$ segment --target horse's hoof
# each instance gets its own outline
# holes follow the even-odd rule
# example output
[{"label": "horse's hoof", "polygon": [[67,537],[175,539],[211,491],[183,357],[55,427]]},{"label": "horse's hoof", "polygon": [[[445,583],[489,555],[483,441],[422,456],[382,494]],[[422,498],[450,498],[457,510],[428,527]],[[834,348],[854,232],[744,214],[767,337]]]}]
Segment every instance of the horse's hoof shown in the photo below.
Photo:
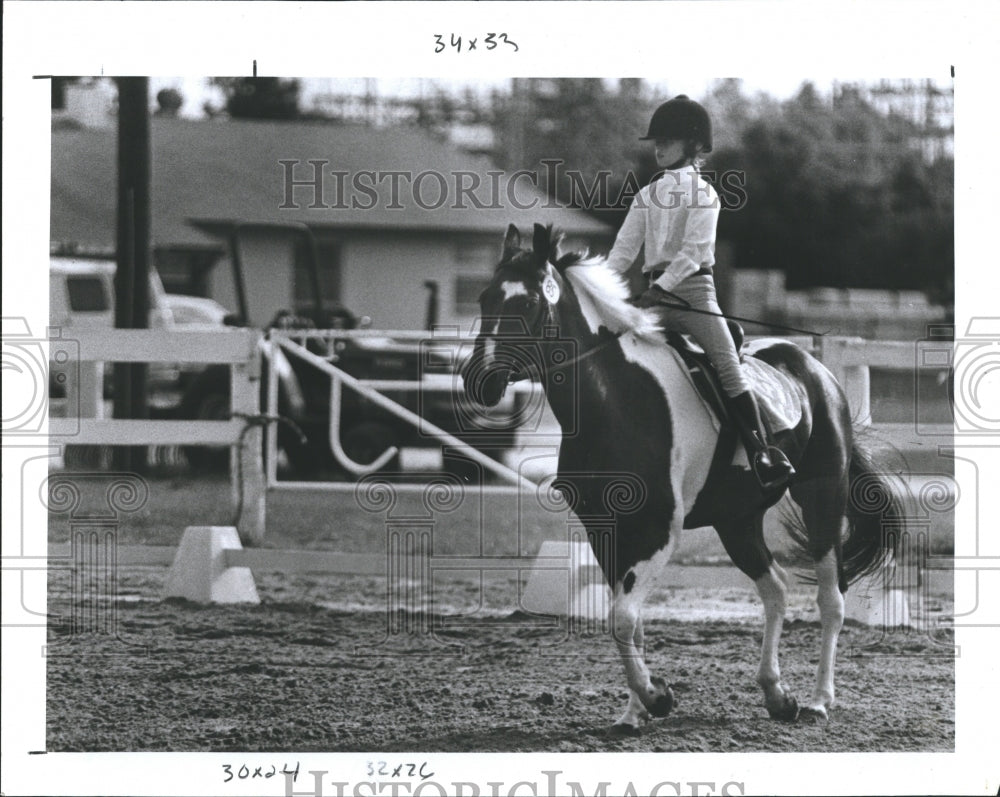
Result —
[{"label": "horse's hoof", "polygon": [[812,722],[815,724],[820,724],[828,721],[828,713],[824,706],[821,705],[817,706],[812,706],[802,707],[799,712],[799,721],[806,722]]},{"label": "horse's hoof", "polygon": [[788,722],[794,722],[799,714],[799,710],[796,697],[789,695],[781,697],[781,701],[774,705],[767,705],[767,709],[771,718],[776,720]]},{"label": "horse's hoof", "polygon": [[615,723],[611,728],[611,735],[616,736],[627,736],[632,737],[639,736],[641,732],[638,726],[627,723]]},{"label": "horse's hoof", "polygon": [[646,707],[651,715],[660,718],[668,716],[672,710],[675,704],[674,694],[671,689],[662,678],[656,677],[652,677],[651,682],[658,693],[652,703]]}]

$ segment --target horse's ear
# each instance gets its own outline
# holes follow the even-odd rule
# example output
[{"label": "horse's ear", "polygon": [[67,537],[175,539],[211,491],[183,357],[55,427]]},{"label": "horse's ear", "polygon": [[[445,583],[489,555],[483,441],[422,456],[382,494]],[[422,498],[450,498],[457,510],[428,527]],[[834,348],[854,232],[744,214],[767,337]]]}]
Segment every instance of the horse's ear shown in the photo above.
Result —
[{"label": "horse's ear", "polygon": [[533,246],[533,250],[536,257],[542,260],[543,263],[549,261],[553,253],[552,238],[552,230],[551,226],[547,226],[537,223],[534,225]]},{"label": "horse's ear", "polygon": [[510,224],[507,229],[503,244],[503,253],[504,257],[521,248],[521,237],[516,225]]},{"label": "horse's ear", "polygon": [[550,243],[549,262],[556,264],[563,257],[561,250],[564,239],[564,235],[560,232],[554,235],[553,235]]}]

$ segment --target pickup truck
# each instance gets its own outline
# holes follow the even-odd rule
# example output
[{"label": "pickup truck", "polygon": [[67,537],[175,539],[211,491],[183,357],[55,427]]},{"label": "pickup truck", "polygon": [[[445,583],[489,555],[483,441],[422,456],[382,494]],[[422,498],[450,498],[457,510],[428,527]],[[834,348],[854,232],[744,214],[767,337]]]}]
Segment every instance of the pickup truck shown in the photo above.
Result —
[{"label": "pickup truck", "polygon": [[[115,261],[100,258],[61,256],[51,256],[49,268],[49,326],[61,329],[64,337],[72,337],[73,330],[112,330],[115,325],[115,295],[114,280],[116,265]],[[150,329],[172,330],[186,328],[175,320],[174,307],[186,307],[189,297],[175,297],[165,292],[160,277],[154,268],[149,274],[149,312],[148,323]],[[152,402],[169,402],[172,395],[179,399],[179,388],[186,374],[176,365],[164,364],[151,364],[148,373],[148,382]],[[61,368],[53,362],[50,366],[50,398],[59,399],[64,397],[64,380],[58,378]],[[105,398],[110,397],[113,390],[111,364],[107,364],[105,376]]]}]

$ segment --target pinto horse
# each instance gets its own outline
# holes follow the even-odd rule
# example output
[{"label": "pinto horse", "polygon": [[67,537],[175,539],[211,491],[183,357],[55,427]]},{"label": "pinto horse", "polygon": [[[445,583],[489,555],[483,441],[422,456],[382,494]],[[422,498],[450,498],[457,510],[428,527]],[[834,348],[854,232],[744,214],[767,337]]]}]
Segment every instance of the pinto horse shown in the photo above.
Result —
[{"label": "pinto horse", "polygon": [[[561,253],[550,229],[536,224],[531,249],[522,248],[519,230],[510,225],[493,279],[480,298],[483,324],[463,373],[467,398],[486,408],[498,404],[510,382],[535,376],[563,430],[555,485],[584,525],[596,557],[612,590],[610,618],[630,690],[628,705],[614,728],[636,734],[642,722],[669,714],[675,699],[665,679],[651,675],[645,661],[641,605],[675,548],[682,529],[713,525],[733,563],[753,581],[766,611],[758,679],[770,717],[790,721],[807,714],[825,719],[834,702],[834,665],[847,585],[882,566],[890,552],[892,535],[882,534],[883,524],[899,526],[903,515],[898,497],[855,440],[844,392],[823,364],[790,342],[774,339],[756,342],[742,367],[755,372],[752,385],[784,395],[789,428],[776,430],[775,439],[798,471],[789,489],[802,520],[788,529],[797,549],[814,567],[822,631],[816,684],[802,710],[780,676],[778,650],[786,604],[788,574],[774,559],[763,538],[763,514],[784,492],[764,496],[730,425],[718,422],[702,403],[675,351],[667,344],[654,312],[631,305],[623,279],[600,259]],[[609,485],[625,473],[641,499],[608,515]]]}]

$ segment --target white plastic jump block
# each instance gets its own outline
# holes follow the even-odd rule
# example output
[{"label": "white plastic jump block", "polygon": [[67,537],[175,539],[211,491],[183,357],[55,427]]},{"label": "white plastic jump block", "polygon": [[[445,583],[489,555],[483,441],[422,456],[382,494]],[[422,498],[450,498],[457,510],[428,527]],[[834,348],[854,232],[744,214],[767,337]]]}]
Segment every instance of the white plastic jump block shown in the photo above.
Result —
[{"label": "white plastic jump block", "polygon": [[186,528],[166,580],[163,592],[163,598],[177,597],[200,603],[260,603],[252,571],[247,567],[228,567],[227,551],[243,549],[236,528],[231,527],[201,526]]},{"label": "white plastic jump block", "polygon": [[905,590],[888,585],[882,574],[877,574],[868,578],[862,579],[855,583],[849,588],[845,597],[845,617],[870,626],[881,626],[887,628],[907,627],[912,626],[909,601]]},{"label": "white plastic jump block", "polygon": [[588,542],[544,541],[531,570],[521,601],[521,608],[528,612],[582,618],[587,620],[602,621],[607,617],[610,600],[610,589]]}]

